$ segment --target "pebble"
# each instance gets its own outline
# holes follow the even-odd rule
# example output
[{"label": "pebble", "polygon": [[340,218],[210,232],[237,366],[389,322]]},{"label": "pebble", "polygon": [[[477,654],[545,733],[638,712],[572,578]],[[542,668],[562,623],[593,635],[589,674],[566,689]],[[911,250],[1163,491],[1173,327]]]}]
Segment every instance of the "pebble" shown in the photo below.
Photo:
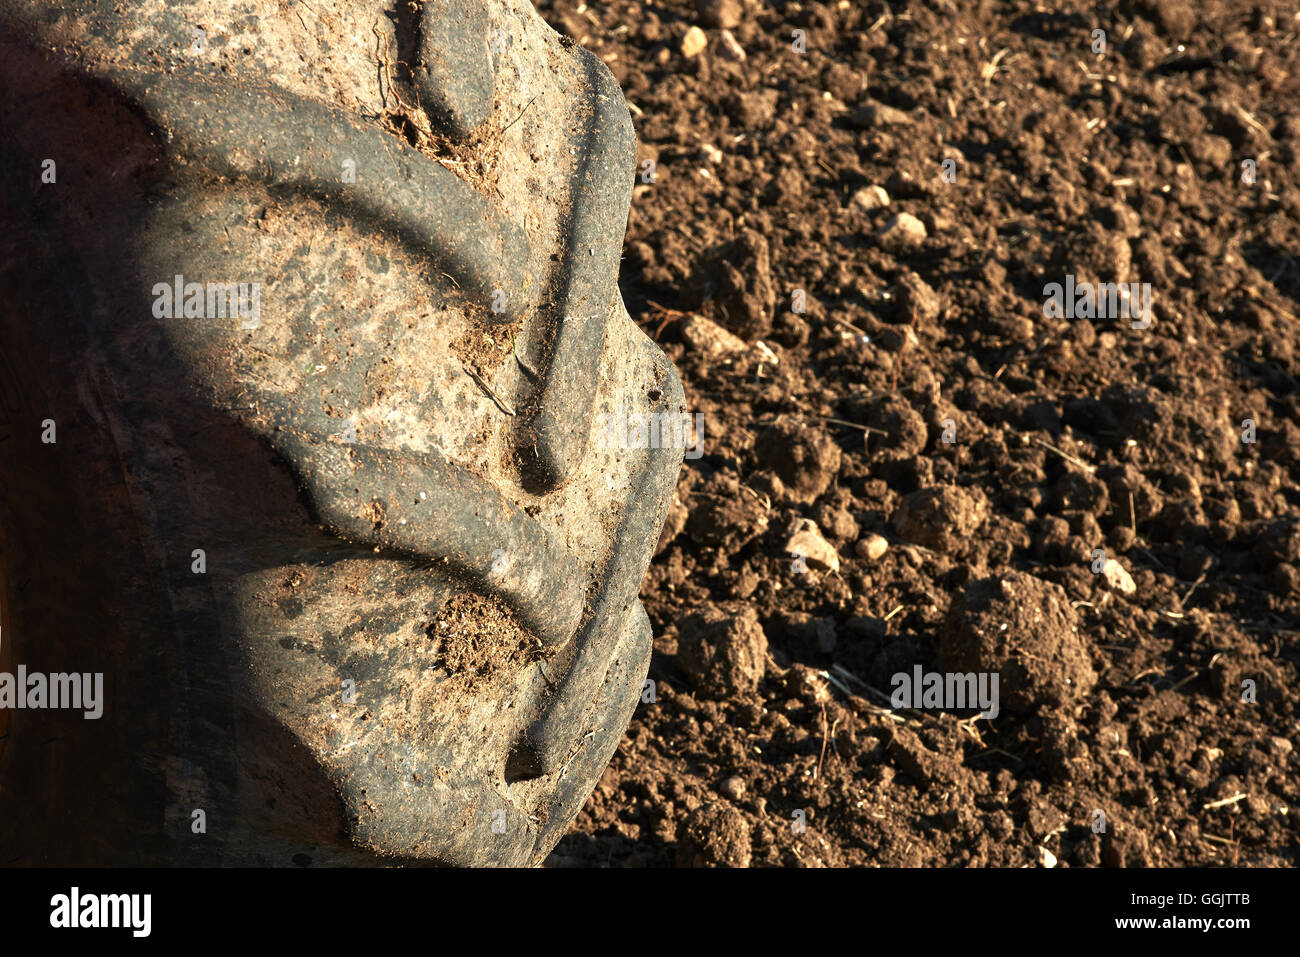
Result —
[{"label": "pebble", "polygon": [[1054,868],[1057,863],[1057,858],[1052,852],[1041,846],[1037,848],[1041,866],[1045,868]]},{"label": "pebble", "polygon": [[876,561],[883,557],[889,546],[888,541],[883,537],[877,534],[870,534],[857,542],[855,549],[859,556],[869,561]]},{"label": "pebble", "polygon": [[723,29],[720,34],[719,44],[721,55],[726,59],[733,62],[742,62],[746,60],[746,52],[729,29]]},{"label": "pebble", "polygon": [[868,211],[886,207],[890,204],[890,198],[888,193],[882,186],[874,185],[856,191],[850,199],[850,205],[855,208]]},{"label": "pebble", "polygon": [[692,351],[711,357],[717,357],[744,351],[747,347],[744,341],[723,327],[709,319],[701,316],[691,315],[683,321],[680,334]]},{"label": "pebble", "polygon": [[910,121],[907,114],[901,110],[879,103],[872,102],[864,105],[855,110],[849,121],[855,126],[861,128],[870,128],[880,126],[902,125]]},{"label": "pebble", "polygon": [[708,46],[708,39],[706,34],[699,26],[691,26],[686,32],[681,42],[680,51],[685,58],[693,58],[702,52]]},{"label": "pebble", "polygon": [[722,151],[713,144],[705,143],[700,147],[700,156],[710,163],[719,164],[723,161],[724,155]]},{"label": "pebble", "polygon": [[720,787],[720,793],[731,800],[738,801],[743,799],[746,792],[746,788],[744,780],[738,776],[732,776],[723,781]]},{"label": "pebble", "polygon": [[908,213],[900,213],[895,216],[876,234],[883,248],[892,252],[908,252],[920,247],[927,237],[927,231],[923,223],[916,217]]},{"label": "pebble", "polygon": [[1126,595],[1133,595],[1137,589],[1136,584],[1130,574],[1117,559],[1107,559],[1104,566],[1103,573],[1108,585]]},{"label": "pebble", "polygon": [[817,568],[832,572],[839,571],[839,557],[835,548],[825,539],[815,523],[808,519],[801,519],[798,528],[785,545],[785,552],[803,556],[807,565],[811,568]]},{"label": "pebble", "polygon": [[885,351],[892,353],[905,352],[919,345],[919,340],[913,327],[909,325],[900,327],[892,326],[882,326],[878,331],[876,337],[879,344]]}]

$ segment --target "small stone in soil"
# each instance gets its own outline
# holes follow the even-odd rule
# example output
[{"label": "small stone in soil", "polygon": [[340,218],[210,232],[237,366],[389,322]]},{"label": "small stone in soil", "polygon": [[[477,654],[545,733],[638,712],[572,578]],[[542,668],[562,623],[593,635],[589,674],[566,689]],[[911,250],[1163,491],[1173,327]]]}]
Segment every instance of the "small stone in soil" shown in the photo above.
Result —
[{"label": "small stone in soil", "polygon": [[708,41],[707,36],[704,31],[697,26],[692,26],[686,32],[681,42],[680,51],[683,56],[689,59],[698,55],[707,47]]},{"label": "small stone in soil", "polygon": [[815,523],[807,519],[801,519],[798,528],[785,544],[786,553],[798,555],[804,558],[808,567],[833,572],[839,569],[839,557],[834,547],[823,536]]},{"label": "small stone in soil", "polygon": [[1117,559],[1106,559],[1103,574],[1108,585],[1126,595],[1133,595],[1136,591],[1136,584],[1130,574]]},{"label": "small stone in soil", "polygon": [[876,561],[883,557],[889,547],[886,538],[876,534],[871,534],[858,541],[855,547],[855,551],[860,557],[870,561]]},{"label": "small stone in soil", "polygon": [[707,318],[699,316],[689,316],[682,323],[680,334],[692,351],[711,357],[715,357],[743,351],[747,344],[728,330]]},{"label": "small stone in soil", "polygon": [[872,102],[864,105],[855,110],[849,121],[855,126],[861,128],[869,128],[883,126],[901,125],[909,122],[909,118],[906,113],[898,109],[879,103]]},{"label": "small stone in soil", "polygon": [[746,58],[746,52],[729,29],[723,29],[720,34],[719,41],[719,51],[724,58],[733,62],[743,62]]},{"label": "small stone in soil", "polygon": [[887,224],[877,233],[881,246],[889,252],[902,253],[913,251],[921,246],[927,237],[925,225],[916,217],[908,213],[900,213],[891,218]]},{"label": "small stone in soil", "polygon": [[890,198],[888,193],[882,186],[874,185],[856,191],[851,198],[850,203],[853,208],[865,211],[872,211],[876,209],[887,207],[890,203]]}]

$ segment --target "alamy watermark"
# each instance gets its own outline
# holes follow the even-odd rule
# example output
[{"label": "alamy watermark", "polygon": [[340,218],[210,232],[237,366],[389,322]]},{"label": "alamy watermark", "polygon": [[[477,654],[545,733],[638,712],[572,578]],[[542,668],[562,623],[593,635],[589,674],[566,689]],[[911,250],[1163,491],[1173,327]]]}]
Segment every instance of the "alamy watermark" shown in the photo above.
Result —
[{"label": "alamy watermark", "polygon": [[86,720],[99,719],[103,713],[103,673],[54,673],[28,672],[26,665],[18,665],[17,674],[0,671],[0,709],[82,709]]},{"label": "alamy watermark", "polygon": [[1152,288],[1150,283],[1106,283],[1076,282],[1075,274],[1067,274],[1065,283],[1048,283],[1042,288],[1045,298],[1043,313],[1046,318],[1116,319],[1121,318],[1133,319],[1132,329],[1147,329],[1151,324]]},{"label": "alamy watermark", "polygon": [[674,413],[664,412],[647,415],[622,408],[616,412],[600,414],[597,419],[597,444],[600,449],[633,448],[683,448],[685,459],[692,460],[702,457],[704,438],[704,413]]},{"label": "alamy watermark", "polygon": [[979,709],[983,718],[990,719],[996,718],[999,712],[999,672],[953,673],[923,672],[921,665],[915,665],[912,673],[900,672],[892,676],[891,706],[896,709],[912,709],[953,711]]},{"label": "alamy watermark", "polygon": [[51,897],[50,927],[58,929],[98,928],[129,928],[135,938],[148,937],[151,932],[151,913],[152,895],[147,893],[117,894],[84,894],[74,885],[68,894],[57,894]]},{"label": "alamy watermark", "polygon": [[230,282],[185,282],[182,274],[177,274],[171,283],[159,282],[153,286],[153,315],[157,318],[197,318],[216,319],[237,317],[243,320],[241,329],[255,329],[260,323],[260,283]]}]

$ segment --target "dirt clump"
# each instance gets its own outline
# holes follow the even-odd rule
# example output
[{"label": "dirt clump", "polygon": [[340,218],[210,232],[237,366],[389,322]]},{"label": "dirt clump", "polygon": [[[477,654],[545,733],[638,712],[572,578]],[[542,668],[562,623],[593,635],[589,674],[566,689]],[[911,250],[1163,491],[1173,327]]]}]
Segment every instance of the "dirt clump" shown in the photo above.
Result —
[{"label": "dirt clump", "polygon": [[[724,56],[720,18],[689,0],[613,0],[596,8],[571,0],[545,0],[538,6],[610,65],[632,105],[641,159],[655,158],[655,182],[636,181],[620,284],[632,318],[667,351],[681,373],[689,406],[707,417],[705,455],[687,463],[677,492],[683,509],[700,512],[655,557],[641,593],[655,633],[655,701],[641,704],[607,777],[610,793],[588,805],[556,855],[601,865],[694,863],[696,809],[724,805],[748,822],[751,866],[1044,866],[1046,849],[1059,867],[1289,865],[1300,863],[1300,782],[1293,745],[1300,740],[1300,265],[1300,113],[1293,90],[1300,64],[1291,9],[1275,3],[1126,1],[1101,23],[1094,4],[1071,0],[1040,10],[1017,0],[970,4],[741,4],[733,36],[746,58]],[[921,669],[999,670],[1002,710],[993,721],[925,709],[889,715],[891,679]],[[704,692],[680,650],[709,632],[686,622],[737,618],[749,610],[766,638],[766,668]],[[1151,318],[1145,329],[1125,315],[1052,314],[1044,287],[1074,280],[1150,284]],[[815,522],[838,553],[839,571],[802,570],[784,548],[803,520]],[[1131,594],[1093,571],[1097,548],[1129,572]],[[676,49],[688,26],[704,29],[711,44],[688,61]],[[746,350],[695,325],[698,315],[749,341]],[[1107,31],[1106,53],[1090,52],[1091,27]]]},{"label": "dirt clump", "polygon": [[826,490],[840,466],[841,450],[823,430],[800,420],[789,419],[774,423],[764,430],[758,445],[763,463],[772,469],[792,496],[802,502],[812,502]]},{"label": "dirt clump", "polygon": [[749,867],[752,857],[750,828],[745,816],[733,808],[721,805],[705,805],[688,814],[677,845],[677,865],[685,867]]},{"label": "dirt clump", "polygon": [[467,690],[517,673],[524,664],[542,657],[541,650],[502,599],[467,592],[454,595],[445,603],[427,629],[428,637],[437,645],[440,662],[455,680],[463,682]]},{"label": "dirt clump", "polygon": [[967,489],[952,484],[921,489],[905,497],[900,506],[895,523],[901,537],[910,542],[945,553],[964,550],[970,538],[986,522],[988,515],[987,498],[977,489]]},{"label": "dirt clump", "polygon": [[752,608],[743,608],[733,615],[714,609],[689,617],[682,622],[678,643],[678,660],[698,690],[703,694],[721,697],[753,693],[764,675],[767,640]]},{"label": "dirt clump", "polygon": [[1014,572],[969,583],[953,606],[941,643],[941,655],[948,671],[998,673],[1001,703],[1010,712],[1028,712],[1040,707],[1061,707],[1074,703],[1090,692],[1096,681],[1086,645],[1079,631],[1077,617],[1063,589],[1024,573]]}]

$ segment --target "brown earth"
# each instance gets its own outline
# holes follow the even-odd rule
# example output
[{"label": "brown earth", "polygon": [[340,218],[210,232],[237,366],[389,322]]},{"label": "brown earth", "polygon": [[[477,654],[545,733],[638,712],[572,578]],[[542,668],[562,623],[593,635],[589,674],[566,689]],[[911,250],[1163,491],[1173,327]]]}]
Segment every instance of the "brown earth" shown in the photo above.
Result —
[{"label": "brown earth", "polygon": [[[691,411],[704,413],[703,455],[684,469],[674,515],[642,593],[655,629],[654,690],[552,865],[1106,865],[1277,865],[1297,862],[1300,569],[1300,395],[1295,372],[1300,309],[1300,22],[1294,3],[1221,0],[1128,0],[1119,3],[915,2],[761,3],[743,0],[553,1],[538,4],[553,25],[605,59],[628,95],[640,141],[639,171],[620,284],[631,312],[681,369]],[[891,677],[925,669],[999,671],[1000,714],[889,709]],[[1088,280],[1151,283],[1151,319],[1048,317],[1045,284]],[[834,551],[786,554],[787,540],[809,518]],[[692,26],[704,30],[708,48],[688,58],[682,44]]]}]

